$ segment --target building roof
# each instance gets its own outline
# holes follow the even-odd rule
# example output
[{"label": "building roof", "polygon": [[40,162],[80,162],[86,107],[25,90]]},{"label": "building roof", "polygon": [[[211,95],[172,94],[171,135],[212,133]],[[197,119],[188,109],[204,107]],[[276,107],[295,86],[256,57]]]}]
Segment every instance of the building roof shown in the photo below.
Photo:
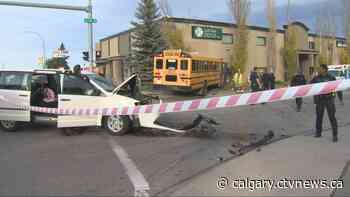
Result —
[{"label": "building roof", "polygon": [[[219,26],[224,27],[232,27],[236,28],[237,26],[236,24],[232,23],[225,22],[213,21],[197,19],[180,18],[176,17],[167,18],[168,21],[178,23],[196,24],[203,25]],[[101,41],[104,41],[125,34],[132,32],[135,28],[131,28],[131,29],[106,37],[101,39]],[[249,30],[255,30],[260,31],[269,32],[269,27],[255,26],[248,25]],[[298,25],[304,28],[307,32],[310,30],[304,23],[297,21],[294,22],[290,24],[294,25]],[[279,33],[285,33],[285,28],[286,30],[287,25],[283,25],[284,29],[277,29],[278,34]],[[309,33],[309,36],[315,37],[319,36],[317,34],[313,33]],[[339,37],[335,37],[336,39],[341,40],[346,40],[345,38]],[[160,19],[165,21],[165,18]]]},{"label": "building roof", "polygon": [[[308,32],[310,30],[304,23],[297,21],[293,22],[289,25],[297,25],[302,27]],[[288,25],[283,25],[283,28],[286,29],[288,28]]]},{"label": "building roof", "polygon": [[131,28],[131,29],[120,32],[116,34],[111,35],[107,37],[101,39],[100,41],[103,41],[113,38],[126,34],[131,32],[136,28]]}]

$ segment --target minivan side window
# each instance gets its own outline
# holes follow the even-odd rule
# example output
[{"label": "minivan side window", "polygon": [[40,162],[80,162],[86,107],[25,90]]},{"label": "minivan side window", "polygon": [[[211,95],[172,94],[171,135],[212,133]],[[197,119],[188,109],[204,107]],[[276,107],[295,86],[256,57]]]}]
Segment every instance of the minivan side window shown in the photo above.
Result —
[{"label": "minivan side window", "polygon": [[89,82],[87,77],[85,78],[81,77],[83,76],[69,75],[64,75],[63,86],[63,94],[72,95],[94,96],[98,96],[101,95],[101,92],[90,83]]},{"label": "minivan side window", "polygon": [[30,75],[29,73],[19,72],[0,72],[0,89],[12,90],[16,90],[29,91],[30,87]]}]

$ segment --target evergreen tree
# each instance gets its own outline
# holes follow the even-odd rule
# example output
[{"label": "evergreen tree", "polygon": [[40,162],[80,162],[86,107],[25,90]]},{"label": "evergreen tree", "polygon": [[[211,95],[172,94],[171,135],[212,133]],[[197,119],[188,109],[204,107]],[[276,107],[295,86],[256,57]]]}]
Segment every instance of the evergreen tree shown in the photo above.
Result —
[{"label": "evergreen tree", "polygon": [[69,56],[65,55],[69,52],[67,52],[65,47],[63,43],[61,43],[59,49],[58,47],[58,52],[56,51],[58,54],[59,55],[53,55],[55,56],[51,58],[46,61],[45,63],[48,69],[57,69],[62,68],[69,69],[68,63],[67,61],[69,57]]},{"label": "evergreen tree", "polygon": [[46,61],[47,68],[50,69],[58,69],[64,67],[62,68],[69,69],[68,63],[67,61],[68,57],[64,57],[60,58],[58,57],[54,57],[49,59]]},{"label": "evergreen tree", "polygon": [[156,53],[160,52],[166,48],[166,43],[161,32],[160,21],[160,15],[159,10],[156,3],[152,0],[140,0],[138,7],[135,14],[137,21],[132,23],[135,29],[132,36],[133,41],[131,55],[129,59],[129,65],[132,65],[137,68],[135,70],[139,73],[141,78],[143,82],[150,83],[153,78],[153,58],[152,56]]}]

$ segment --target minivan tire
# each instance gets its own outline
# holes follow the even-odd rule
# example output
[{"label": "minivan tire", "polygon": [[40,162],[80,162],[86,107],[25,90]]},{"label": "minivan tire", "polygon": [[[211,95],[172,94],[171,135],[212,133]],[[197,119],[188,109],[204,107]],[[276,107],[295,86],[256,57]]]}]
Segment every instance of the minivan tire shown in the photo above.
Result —
[{"label": "minivan tire", "polygon": [[123,135],[127,133],[131,130],[131,121],[129,117],[127,116],[115,116],[117,115],[113,116],[104,117],[103,122],[103,127],[108,130],[109,134],[115,136],[119,136]]},{"label": "minivan tire", "polygon": [[14,121],[9,121],[1,120],[0,123],[0,128],[5,131],[9,132],[13,132],[17,131],[19,124],[18,122]]}]

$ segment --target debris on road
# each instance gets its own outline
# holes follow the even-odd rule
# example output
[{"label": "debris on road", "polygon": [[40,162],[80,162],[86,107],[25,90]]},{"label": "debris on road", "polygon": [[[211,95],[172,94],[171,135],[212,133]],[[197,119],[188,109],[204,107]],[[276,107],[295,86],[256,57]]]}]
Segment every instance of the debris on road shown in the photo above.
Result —
[{"label": "debris on road", "polygon": [[230,149],[227,151],[233,155],[240,155],[240,156],[254,149],[255,148],[257,148],[257,151],[260,152],[261,150],[261,146],[268,144],[274,137],[275,135],[273,131],[269,130],[267,134],[262,138],[260,140],[256,140],[256,135],[252,141],[246,144],[242,144],[241,142],[237,142],[231,145],[234,148],[238,150],[236,151],[234,151]]}]

